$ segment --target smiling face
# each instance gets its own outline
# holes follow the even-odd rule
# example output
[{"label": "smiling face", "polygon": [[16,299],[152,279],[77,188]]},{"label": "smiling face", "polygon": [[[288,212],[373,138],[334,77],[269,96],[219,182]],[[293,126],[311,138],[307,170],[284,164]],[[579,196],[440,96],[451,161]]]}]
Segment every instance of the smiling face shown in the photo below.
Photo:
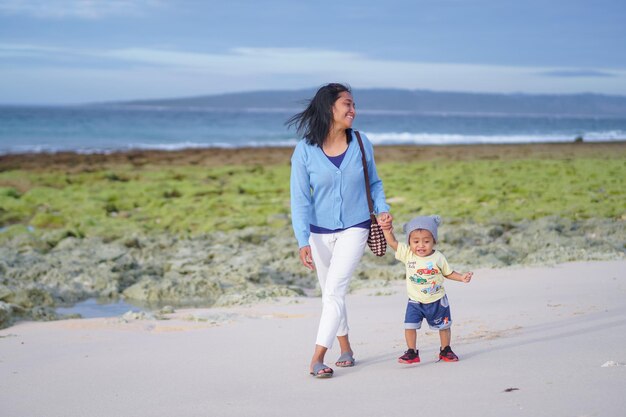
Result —
[{"label": "smiling face", "polygon": [[333,128],[344,129],[351,128],[354,119],[356,115],[355,104],[352,95],[348,92],[345,91],[340,93],[332,108],[333,118]]},{"label": "smiling face", "polygon": [[418,256],[423,257],[428,256],[432,254],[435,243],[434,239],[432,235],[429,231],[422,229],[419,229],[412,231],[409,237],[409,245],[412,252]]}]

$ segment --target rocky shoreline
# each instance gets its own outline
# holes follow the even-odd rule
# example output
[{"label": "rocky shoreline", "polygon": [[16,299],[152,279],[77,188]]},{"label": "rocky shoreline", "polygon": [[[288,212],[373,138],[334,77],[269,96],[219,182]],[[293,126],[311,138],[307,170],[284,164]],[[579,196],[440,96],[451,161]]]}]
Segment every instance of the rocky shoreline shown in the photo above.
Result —
[{"label": "rocky shoreline", "polygon": [[[294,147],[256,147],[231,149],[213,148],[187,149],[173,151],[145,150],[137,150],[108,153],[79,153],[71,152],[8,154],[0,155],[0,172],[14,170],[50,171],[55,170],[66,172],[89,172],[127,165],[137,168],[148,166],[170,167],[175,166],[205,166],[210,167],[230,165],[244,165],[242,166],[288,164]],[[392,145],[375,147],[376,160],[378,164],[387,162],[412,163],[419,161],[448,160],[460,161],[471,160],[493,160],[542,159],[556,160],[589,157],[601,159],[622,158],[626,155],[626,140],[605,142],[502,144],[443,145]]]},{"label": "rocky shoreline", "polygon": [[[22,234],[4,242],[0,250],[0,329],[20,319],[51,320],[62,318],[54,310],[93,297],[113,301],[122,298],[150,309],[158,309],[165,305],[206,307],[245,304],[280,297],[318,295],[315,275],[300,265],[291,228],[287,225],[280,228],[260,227],[181,238],[170,235],[130,236],[113,241],[105,241],[100,238],[80,238],[49,233],[44,235]],[[479,224],[449,221],[440,230],[440,247],[455,268],[498,268],[526,265],[552,265],[564,262],[625,259],[626,225],[623,219],[599,219],[571,220],[553,216],[531,221]],[[367,252],[353,280],[352,289],[383,286],[403,278],[402,267],[394,260],[392,252],[380,259]]]}]

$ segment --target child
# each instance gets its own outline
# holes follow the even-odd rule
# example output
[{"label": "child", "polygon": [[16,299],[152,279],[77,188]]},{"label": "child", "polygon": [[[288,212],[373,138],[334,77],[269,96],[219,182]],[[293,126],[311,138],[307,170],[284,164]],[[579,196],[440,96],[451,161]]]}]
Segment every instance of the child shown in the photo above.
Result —
[{"label": "child", "polygon": [[444,277],[453,280],[468,283],[473,276],[473,272],[460,273],[453,271],[442,253],[434,249],[437,239],[437,230],[441,220],[439,216],[420,216],[414,218],[404,225],[404,231],[408,237],[408,244],[398,242],[394,235],[391,221],[380,222],[388,245],[396,251],[395,257],[406,264],[406,275],[407,289],[409,298],[405,316],[405,338],[409,349],[397,360],[401,363],[408,364],[420,362],[419,353],[416,348],[417,330],[421,328],[422,319],[426,319],[431,329],[438,329],[441,342],[439,359],[448,362],[458,361],[458,357],[450,348],[451,331],[450,327],[452,322],[448,300],[443,287]]}]

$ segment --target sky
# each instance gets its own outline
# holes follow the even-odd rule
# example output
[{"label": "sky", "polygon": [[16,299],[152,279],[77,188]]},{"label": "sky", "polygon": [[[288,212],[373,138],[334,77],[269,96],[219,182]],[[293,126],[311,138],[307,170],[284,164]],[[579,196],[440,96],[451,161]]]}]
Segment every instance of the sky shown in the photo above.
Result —
[{"label": "sky", "polygon": [[246,91],[302,89],[316,87],[329,82],[348,82],[356,92],[360,88],[395,88],[446,91],[545,94],[594,93],[626,96],[626,0],[315,0],[311,1],[279,0],[0,0],[0,104],[64,104],[139,99],[186,97]]}]

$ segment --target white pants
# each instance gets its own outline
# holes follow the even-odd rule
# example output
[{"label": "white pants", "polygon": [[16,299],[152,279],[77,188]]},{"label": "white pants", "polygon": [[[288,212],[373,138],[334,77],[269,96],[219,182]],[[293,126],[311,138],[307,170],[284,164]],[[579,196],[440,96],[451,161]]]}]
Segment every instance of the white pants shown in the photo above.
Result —
[{"label": "white pants", "polygon": [[344,336],[348,334],[348,326],[345,299],[353,273],[363,254],[369,232],[369,229],[354,227],[337,233],[327,234],[311,233],[309,241],[322,294],[322,301],[323,307],[317,335],[316,344],[330,349],[336,336]]}]

